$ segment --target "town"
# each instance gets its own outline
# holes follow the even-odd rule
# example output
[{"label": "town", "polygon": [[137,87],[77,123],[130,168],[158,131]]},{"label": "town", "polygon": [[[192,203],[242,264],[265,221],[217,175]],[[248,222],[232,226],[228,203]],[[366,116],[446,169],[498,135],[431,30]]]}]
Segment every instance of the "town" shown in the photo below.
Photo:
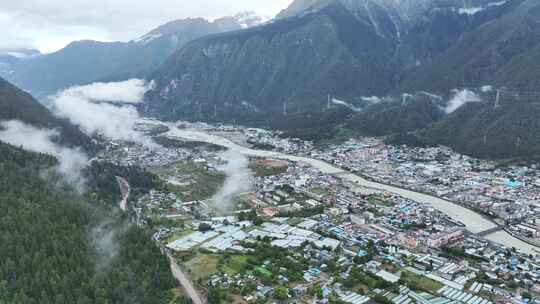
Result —
[{"label": "town", "polygon": [[[126,165],[137,165],[160,177],[164,185],[130,201],[138,224],[154,230],[153,238],[175,261],[209,303],[361,303],[430,304],[462,303],[473,304],[534,302],[540,294],[540,244],[540,167],[505,165],[460,155],[445,147],[413,148],[387,145],[381,138],[355,138],[342,143],[322,147],[297,139],[283,138],[279,132],[229,126],[215,126],[199,123],[178,123],[155,132],[157,121],[142,121],[139,129],[152,135],[157,145],[136,144],[118,141],[111,142],[98,158]],[[322,161],[372,181],[432,195],[474,212],[493,225],[486,231],[472,231],[467,224],[427,204],[388,191],[367,187],[304,162],[284,159],[274,152]],[[265,149],[270,157],[246,155],[248,166],[237,168],[243,172],[230,172],[223,167],[231,161],[220,144],[178,137],[173,129],[206,132],[247,149]],[[511,246],[499,240],[503,236],[525,246]],[[246,176],[243,185],[234,185],[238,174]],[[215,195],[226,188],[227,196]]]}]

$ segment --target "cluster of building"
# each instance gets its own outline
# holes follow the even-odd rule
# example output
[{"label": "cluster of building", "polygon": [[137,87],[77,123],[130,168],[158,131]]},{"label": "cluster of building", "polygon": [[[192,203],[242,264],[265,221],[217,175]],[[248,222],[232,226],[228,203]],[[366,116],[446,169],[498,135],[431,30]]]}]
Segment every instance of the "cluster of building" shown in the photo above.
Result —
[{"label": "cluster of building", "polygon": [[384,144],[380,138],[360,138],[320,151],[312,151],[310,156],[329,162],[378,182],[386,183],[435,195],[479,211],[506,224],[513,226],[513,231],[526,237],[535,238],[540,234],[540,227],[534,223],[540,219],[540,169],[536,165],[526,166],[497,166],[496,162],[475,159],[455,152],[448,148],[442,147],[415,148],[403,146],[398,147]]},{"label": "cluster of building", "polygon": [[[247,302],[261,298],[272,299],[285,287],[289,303],[328,303],[335,300],[355,304],[391,302],[397,304],[421,303],[426,304],[478,304],[534,302],[534,298],[540,296],[540,256],[510,249],[469,233],[464,226],[431,207],[393,194],[364,188],[345,182],[336,175],[326,174],[308,165],[290,162],[287,171],[273,175],[252,177],[252,188],[241,210],[231,210],[225,217],[216,217],[211,205],[204,201],[183,201],[179,196],[164,190],[152,191],[142,198],[137,206],[145,224],[155,217],[166,220],[153,226],[155,240],[172,252],[184,252],[256,256],[260,253],[252,249],[254,244],[264,243],[287,252],[291,264],[301,264],[301,275],[294,274],[276,261],[269,260],[255,266],[252,271],[234,274],[216,273],[207,278],[206,286],[227,288],[254,285],[242,298]],[[495,164],[466,157],[445,148],[412,148],[387,146],[379,139],[367,138],[354,140],[320,151],[315,150],[309,143],[279,138],[278,134],[256,129],[239,128],[203,126],[217,132],[243,133],[253,145],[266,145],[280,151],[310,156],[359,173],[371,179],[434,194],[485,212],[494,218],[501,219],[514,234],[533,240],[540,236],[540,226],[537,218],[540,213],[540,171],[534,166],[497,168]],[[143,146],[112,146],[108,155],[120,163],[134,163],[149,168],[175,162],[201,160],[213,167],[211,154],[186,148],[150,151]],[[171,183],[187,183],[179,173]],[[358,280],[358,272],[366,279]]]}]

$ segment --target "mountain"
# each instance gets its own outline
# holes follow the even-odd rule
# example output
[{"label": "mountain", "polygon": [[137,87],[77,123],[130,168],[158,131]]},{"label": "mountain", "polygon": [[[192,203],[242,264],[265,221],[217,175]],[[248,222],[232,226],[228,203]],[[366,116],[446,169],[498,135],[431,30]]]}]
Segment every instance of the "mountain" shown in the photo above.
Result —
[{"label": "mountain", "polygon": [[360,19],[341,5],[331,5],[316,12],[298,17],[276,20],[266,25],[244,30],[208,36],[189,43],[170,57],[151,77],[156,81],[156,88],[147,95],[147,112],[175,118],[217,119],[215,120],[260,118],[266,121],[285,112],[289,114],[306,111],[325,111],[328,94],[347,100],[358,100],[363,96],[382,94],[392,89],[395,67],[387,60],[392,56],[395,46],[393,40],[378,35],[376,28],[364,19]]},{"label": "mountain", "polygon": [[525,1],[510,1],[502,6],[508,12],[492,21],[465,33],[458,41],[434,60],[418,68],[405,77],[402,87],[406,89],[411,88],[441,91],[466,86],[476,87],[487,84],[526,91],[537,90],[540,83],[537,76],[540,72],[539,58],[540,50],[540,2],[533,0]]},{"label": "mountain", "polygon": [[37,127],[60,130],[60,137],[56,141],[74,147],[82,147],[89,151],[93,151],[95,147],[91,139],[78,129],[67,121],[56,117],[46,108],[34,99],[30,94],[23,91],[1,78],[0,79],[0,121],[5,120],[18,120]]},{"label": "mountain", "polygon": [[38,57],[42,55],[38,50],[30,49],[18,48],[20,49],[0,49],[0,75],[12,75],[14,72],[14,66],[18,63],[25,60],[34,58]]},{"label": "mountain", "polygon": [[[418,67],[427,64],[445,52],[460,39],[464,33],[483,26],[512,10],[516,4],[494,3],[484,0],[472,1],[471,6],[463,7],[463,1],[454,0],[412,1],[372,0],[296,0],[272,22],[256,28],[205,37],[189,43],[171,56],[151,77],[157,84],[156,89],[148,94],[148,112],[170,118],[230,120],[252,120],[261,115],[264,121],[281,113],[325,111],[328,94],[355,103],[367,96],[389,94],[397,91],[403,79]],[[413,86],[409,92],[419,91]]]},{"label": "mountain", "polygon": [[422,130],[427,127],[443,118],[445,114],[441,108],[441,99],[435,96],[420,93],[406,97],[405,103],[399,98],[374,104],[368,107],[363,111],[356,113],[349,118],[345,125],[348,129],[355,130],[357,133],[368,136],[385,136],[391,134],[396,134]]},{"label": "mountain", "polygon": [[206,35],[239,29],[260,24],[263,21],[253,14],[244,13],[237,16],[218,19],[213,22],[200,18],[172,21],[153,30],[137,39],[127,42],[103,42],[87,40],[74,42],[57,52],[18,62],[10,67],[10,73],[4,73],[0,75],[28,91],[40,99],[59,90],[75,85],[87,84],[97,81],[117,81],[135,77],[142,77],[159,65],[173,52],[190,41]]},{"label": "mountain", "polygon": [[537,159],[540,155],[540,126],[537,121],[540,116],[540,96],[517,96],[512,93],[502,92],[500,98],[499,105],[495,106],[496,97],[494,92],[490,97],[484,98],[484,102],[467,103],[446,117],[421,132],[421,137],[426,138],[428,142],[434,142],[448,146],[462,153],[482,158],[501,159],[517,158],[524,159]]},{"label": "mountain", "polygon": [[[150,76],[156,81],[155,89],[147,93],[144,109],[148,114],[168,119],[182,119],[237,122],[276,128],[311,139],[347,132],[373,136],[400,135],[394,138],[402,141],[413,138],[413,133],[423,134],[416,142],[447,144],[464,153],[493,158],[520,156],[536,149],[537,143],[528,130],[509,127],[516,121],[524,121],[530,130],[536,130],[527,111],[535,114],[534,102],[519,105],[508,112],[491,112],[489,108],[478,109],[482,104],[469,104],[449,115],[443,111],[456,88],[477,88],[490,84],[498,88],[506,87],[524,96],[539,86],[540,56],[540,2],[533,0],[494,1],[490,0],[296,0],[272,21],[256,28],[207,36],[188,43],[177,51]],[[414,95],[404,103],[397,97],[378,104],[366,105],[365,100],[384,100],[383,96],[410,96]],[[491,134],[493,146],[481,148],[476,145],[479,137],[484,138],[485,133]],[[506,129],[493,129],[485,115]],[[521,136],[519,148],[511,149],[508,141],[514,143]],[[329,95],[339,103],[328,107]],[[485,101],[493,102],[493,95]]]}]

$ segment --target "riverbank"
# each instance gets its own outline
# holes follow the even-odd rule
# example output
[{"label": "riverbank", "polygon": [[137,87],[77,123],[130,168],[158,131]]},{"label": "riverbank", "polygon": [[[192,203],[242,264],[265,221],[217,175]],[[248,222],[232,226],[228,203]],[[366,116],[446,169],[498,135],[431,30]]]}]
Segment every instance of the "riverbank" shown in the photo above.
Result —
[{"label": "riverbank", "polygon": [[[304,157],[295,156],[272,151],[256,150],[244,147],[222,137],[206,133],[199,130],[181,129],[171,125],[167,136],[180,138],[188,140],[201,141],[222,146],[251,157],[274,158],[304,163],[316,168],[323,173],[335,175],[341,178],[360,186],[368,188],[390,192],[423,204],[427,204],[431,206],[435,209],[445,214],[454,220],[464,224],[467,230],[475,234],[497,227],[497,224],[484,216],[474,211],[449,201],[427,194],[398,187],[368,180],[351,172],[342,169],[320,160]],[[537,248],[513,236],[505,231],[500,231],[484,237],[485,239],[490,240],[510,248],[514,247],[526,253],[536,253]]]}]

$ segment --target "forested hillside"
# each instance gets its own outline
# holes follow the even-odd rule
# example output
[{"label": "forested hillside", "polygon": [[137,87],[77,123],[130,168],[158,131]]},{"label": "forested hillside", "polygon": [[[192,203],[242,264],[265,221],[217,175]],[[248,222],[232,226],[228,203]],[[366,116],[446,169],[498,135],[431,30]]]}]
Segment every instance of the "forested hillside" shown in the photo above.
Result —
[{"label": "forested hillside", "polygon": [[94,144],[92,144],[91,139],[76,127],[65,120],[56,117],[45,107],[38,102],[28,93],[23,91],[1,78],[0,79],[0,121],[5,120],[19,120],[39,128],[55,129],[59,131],[59,137],[56,141],[65,145],[72,146],[83,147],[87,150],[94,150]]},{"label": "forested hillside", "polygon": [[[111,209],[106,209],[82,198],[67,186],[54,185],[55,178],[50,168],[57,163],[53,157],[27,152],[0,142],[0,217],[0,299],[0,303],[27,304],[70,303],[170,303],[170,289],[176,286],[168,268],[168,263],[145,232],[120,220]],[[101,233],[96,233],[99,226]]]}]

